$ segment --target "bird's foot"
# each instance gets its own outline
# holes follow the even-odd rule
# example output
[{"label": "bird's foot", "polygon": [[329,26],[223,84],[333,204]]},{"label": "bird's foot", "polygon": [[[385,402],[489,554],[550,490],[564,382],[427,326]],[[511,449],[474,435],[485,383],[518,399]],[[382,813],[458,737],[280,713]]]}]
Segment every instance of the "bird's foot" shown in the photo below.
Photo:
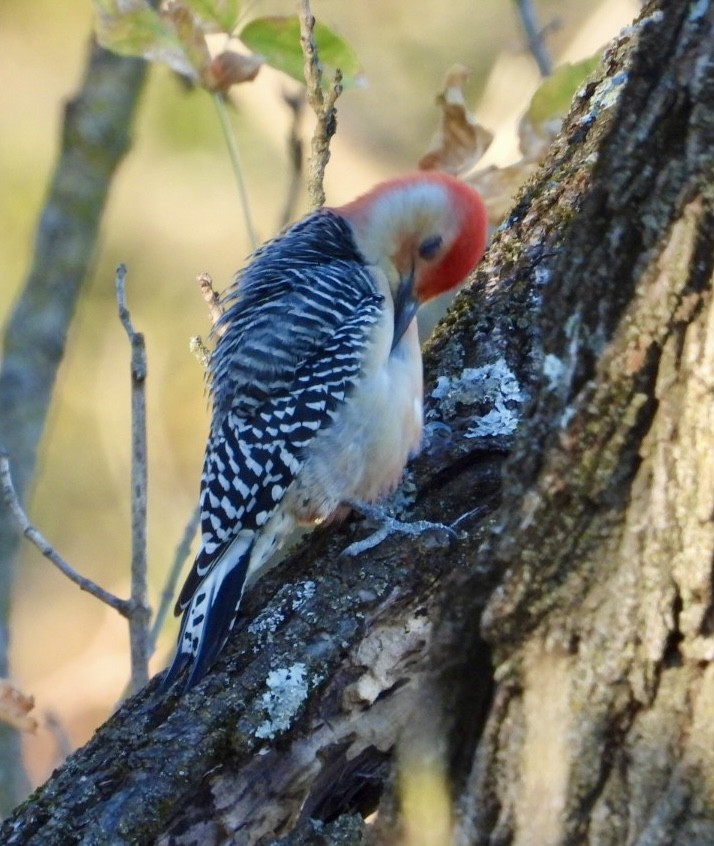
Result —
[{"label": "bird's foot", "polygon": [[341,554],[351,556],[355,556],[376,546],[392,534],[398,533],[413,537],[420,537],[430,532],[446,538],[450,545],[460,537],[455,527],[468,516],[472,516],[472,512],[459,518],[451,525],[423,520],[408,522],[401,521],[391,516],[381,507],[360,502],[348,502],[347,505],[367,519],[377,524],[379,528],[374,533],[363,539],[350,544]]}]

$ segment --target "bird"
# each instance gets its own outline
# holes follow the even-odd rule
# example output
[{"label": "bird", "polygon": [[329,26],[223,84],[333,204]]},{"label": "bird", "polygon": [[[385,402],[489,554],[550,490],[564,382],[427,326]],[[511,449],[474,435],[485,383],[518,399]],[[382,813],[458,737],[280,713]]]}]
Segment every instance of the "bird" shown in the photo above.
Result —
[{"label": "bird", "polygon": [[345,513],[345,503],[378,501],[397,487],[409,458],[419,451],[422,430],[423,374],[416,318],[418,306],[464,281],[484,254],[487,237],[487,215],[481,196],[465,182],[444,173],[426,170],[385,181],[345,205],[315,210],[257,249],[220,299],[223,313],[215,327],[217,339],[208,367],[213,409],[200,486],[201,545],[176,603],[175,614],[182,617],[175,655],[162,684],[167,691],[182,676],[184,691],[198,684],[219,655],[235,623],[243,594],[295,527],[323,524]]}]

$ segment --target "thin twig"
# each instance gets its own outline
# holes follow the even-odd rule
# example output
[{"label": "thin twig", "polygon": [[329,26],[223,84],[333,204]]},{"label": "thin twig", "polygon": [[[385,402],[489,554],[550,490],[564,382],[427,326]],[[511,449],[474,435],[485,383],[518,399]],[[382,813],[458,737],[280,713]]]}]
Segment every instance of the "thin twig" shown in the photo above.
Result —
[{"label": "thin twig", "polygon": [[189,351],[195,356],[205,373],[208,373],[210,368],[211,355],[211,351],[204,343],[200,336],[192,336],[189,340]]},{"label": "thin twig", "polygon": [[[214,290],[212,278],[209,274],[204,272],[196,278],[203,298],[208,305],[209,317],[212,333],[220,337],[228,327],[219,325],[224,309],[221,303],[219,294]],[[189,348],[198,361],[207,374],[210,368],[211,352],[200,336],[190,337]]]},{"label": "thin twig", "polygon": [[200,506],[197,505],[186,526],[181,541],[177,547],[171,567],[161,594],[159,607],[149,635],[150,645],[152,655],[155,650],[159,634],[163,626],[174,598],[179,577],[184,564],[190,554],[192,541],[198,529],[200,521]]},{"label": "thin twig", "polygon": [[284,208],[280,221],[279,229],[283,229],[294,217],[303,173],[303,144],[300,132],[300,125],[305,102],[305,98],[302,92],[298,94],[291,94],[284,92],[283,99],[291,112],[292,118],[288,138],[288,151],[291,168],[291,175]]},{"label": "thin twig", "polygon": [[324,173],[330,157],[330,141],[336,130],[336,101],[342,91],[342,73],[337,69],[329,90],[324,94],[322,86],[322,70],[320,66],[314,34],[315,19],[311,12],[309,0],[297,0],[307,93],[307,99],[315,114],[317,119],[311,142],[311,155],[308,162],[308,175],[307,186],[311,209],[319,208],[325,203],[324,180]]},{"label": "thin twig", "polygon": [[147,452],[145,384],[147,372],[146,354],[143,334],[134,330],[125,298],[126,267],[121,263],[116,270],[115,281],[116,295],[120,320],[125,329],[131,345],[131,395],[132,417],[131,433],[132,449],[131,484],[132,496],[132,537],[131,592],[132,611],[129,617],[130,650],[131,656],[131,693],[137,692],[148,680],[149,645],[148,634],[150,611],[147,599],[147,535],[146,526],[147,504]]},{"label": "thin twig", "polygon": [[539,27],[535,10],[532,0],[515,0],[516,7],[526,38],[527,45],[533,56],[543,77],[549,76],[552,72],[553,64],[543,36],[546,30]]},{"label": "thin twig", "polygon": [[214,290],[212,278],[209,273],[203,272],[197,277],[197,281],[204,300],[208,306],[209,313],[212,329],[216,334],[221,335],[225,330],[215,328],[225,312],[220,300],[220,295]]},{"label": "thin twig", "polygon": [[82,590],[87,592],[114,609],[124,617],[129,618],[133,607],[131,601],[121,599],[105,590],[89,579],[80,575],[49,543],[39,531],[30,522],[20,503],[12,481],[9,456],[4,450],[0,455],[0,476],[3,500],[13,515],[21,532],[41,553],[45,557]]},{"label": "thin twig", "polygon": [[257,240],[250,210],[245,183],[243,177],[237,143],[233,129],[227,113],[224,97],[219,93],[214,93],[213,99],[227,146],[238,189],[246,230],[252,250],[257,248]]}]

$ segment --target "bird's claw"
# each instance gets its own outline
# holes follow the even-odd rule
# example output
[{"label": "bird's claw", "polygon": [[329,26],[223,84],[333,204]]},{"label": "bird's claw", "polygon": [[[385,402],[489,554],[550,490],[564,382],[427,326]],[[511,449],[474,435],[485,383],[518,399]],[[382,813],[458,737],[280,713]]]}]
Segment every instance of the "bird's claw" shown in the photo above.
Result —
[{"label": "bird's claw", "polygon": [[383,509],[376,506],[360,503],[351,502],[347,504],[367,519],[379,524],[379,528],[375,532],[363,539],[355,542],[342,551],[341,555],[354,556],[373,548],[382,542],[391,534],[401,534],[413,537],[420,537],[428,532],[438,532],[447,535],[450,544],[459,539],[459,534],[451,526],[436,522],[421,520],[410,522],[401,521],[391,516]]}]

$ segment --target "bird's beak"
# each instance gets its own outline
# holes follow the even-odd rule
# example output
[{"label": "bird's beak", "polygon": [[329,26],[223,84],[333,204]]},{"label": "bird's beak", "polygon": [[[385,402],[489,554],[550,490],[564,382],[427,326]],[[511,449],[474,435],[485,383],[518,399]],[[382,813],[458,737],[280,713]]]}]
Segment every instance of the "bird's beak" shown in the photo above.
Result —
[{"label": "bird's beak", "polygon": [[408,328],[414,318],[419,307],[419,303],[414,295],[414,268],[407,276],[402,278],[398,287],[395,299],[394,329],[392,349],[394,349]]}]

